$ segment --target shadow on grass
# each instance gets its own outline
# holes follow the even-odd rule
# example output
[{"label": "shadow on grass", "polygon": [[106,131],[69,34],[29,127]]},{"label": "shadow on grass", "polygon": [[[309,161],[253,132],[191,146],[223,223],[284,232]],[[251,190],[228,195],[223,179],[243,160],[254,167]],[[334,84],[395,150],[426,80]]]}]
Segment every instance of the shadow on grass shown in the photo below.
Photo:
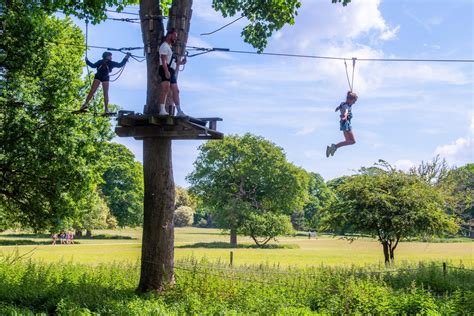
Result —
[{"label": "shadow on grass", "polygon": [[101,234],[99,235],[94,235],[91,237],[86,237],[84,236],[80,237],[76,237],[79,239],[90,239],[109,240],[132,240],[137,239],[130,236],[116,235]]},{"label": "shadow on grass", "polygon": [[237,248],[248,249],[297,249],[300,247],[295,244],[269,244],[260,247],[255,244],[239,244],[234,246],[229,243],[223,242],[214,242],[206,243],[200,242],[202,243],[187,244],[185,245],[175,246],[175,248],[197,248],[220,249],[233,249]]},{"label": "shadow on grass", "polygon": [[[0,239],[0,246],[14,246],[33,245],[51,245],[53,241],[38,241],[26,239],[6,240],[4,240]],[[61,245],[59,241],[58,241],[56,245]],[[75,241],[75,244],[79,244],[79,242]]]},{"label": "shadow on grass", "polygon": [[226,236],[230,235],[228,233],[216,232],[185,232],[184,235],[209,235],[222,236]]},{"label": "shadow on grass", "polygon": [[19,234],[13,233],[9,233],[11,234],[0,234],[0,239],[1,237],[14,238],[31,238],[38,239],[51,238],[51,234],[43,234],[25,233],[17,233]]}]

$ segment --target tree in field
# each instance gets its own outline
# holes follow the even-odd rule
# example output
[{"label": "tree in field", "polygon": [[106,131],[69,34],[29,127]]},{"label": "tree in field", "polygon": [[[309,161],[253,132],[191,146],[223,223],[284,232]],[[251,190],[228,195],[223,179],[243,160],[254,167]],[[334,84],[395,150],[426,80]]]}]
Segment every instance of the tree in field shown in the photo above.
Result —
[{"label": "tree in field", "polygon": [[175,226],[180,227],[188,226],[192,225],[194,212],[192,208],[188,206],[181,206],[176,209],[175,213],[174,222]]},{"label": "tree in field", "polygon": [[[3,17],[6,25],[6,31],[2,34],[1,43],[6,57],[1,64],[5,70],[2,94],[0,98],[0,141],[1,145],[0,168],[2,183],[0,190],[0,223],[16,223],[39,230],[55,227],[65,218],[75,219],[87,201],[83,199],[91,192],[100,180],[101,166],[96,162],[100,160],[103,144],[111,137],[110,124],[104,119],[80,118],[69,114],[71,110],[78,106],[84,84],[82,79],[83,53],[84,38],[81,32],[69,19],[63,20],[48,16],[41,10],[36,10],[22,2],[10,1],[4,9]],[[73,45],[58,45],[57,42],[68,42]]]},{"label": "tree in field", "polygon": [[309,198],[303,210],[304,212],[305,226],[310,229],[317,230],[321,219],[321,213],[324,208],[329,204],[334,197],[334,194],[330,188],[326,184],[322,176],[316,173],[309,173],[310,177],[309,188]]},{"label": "tree in field", "polygon": [[[175,209],[174,204],[174,184],[171,159],[171,140],[146,138],[143,143],[144,153],[144,226],[142,252],[141,275],[138,290],[142,292],[151,291],[161,291],[174,281],[173,213]],[[144,42],[147,68],[147,97],[145,113],[150,114],[156,113],[158,108],[158,97],[161,89],[158,75],[159,59],[158,47],[164,32],[163,17],[168,11],[169,4],[173,4],[169,11],[168,28],[178,28],[179,36],[175,49],[178,54],[183,54],[187,41],[192,10],[192,0],[141,0],[140,5],[140,14],[143,42]],[[212,5],[215,10],[221,12],[223,16],[233,16],[238,14],[247,18],[249,22],[242,33],[244,40],[262,51],[272,33],[287,24],[292,24],[300,4],[299,0],[274,0],[270,1],[250,0],[213,0]],[[105,20],[107,7],[114,6],[120,11],[128,4],[136,3],[136,0],[102,0],[73,2],[61,0],[57,1],[40,1],[26,0],[30,11],[40,10],[52,14],[58,9],[82,19],[86,18],[94,24]],[[332,0],[332,2],[342,2],[345,6],[350,0]],[[156,173],[160,175],[159,182],[155,177]],[[6,7],[10,6],[13,0],[9,0]],[[25,36],[30,33],[27,29]]]},{"label": "tree in field", "polygon": [[462,227],[467,229],[468,223],[474,216],[474,164],[468,164],[459,168],[453,167],[450,169],[445,159],[441,159],[439,155],[430,162],[422,162],[419,166],[411,168],[410,173],[418,176],[427,183],[439,189],[445,195],[445,211],[449,214],[457,216],[463,225]]},{"label": "tree in field", "polygon": [[465,232],[469,231],[468,227],[470,222],[474,217],[474,162],[461,167],[452,169],[447,172],[446,176],[442,178],[438,185],[445,192],[447,199],[447,212],[459,217]]},{"label": "tree in field", "polygon": [[[261,137],[247,134],[243,136],[228,136],[222,141],[206,143],[199,148],[200,153],[194,164],[195,169],[187,178],[191,185],[191,191],[198,196],[204,206],[212,211],[214,221],[221,228],[230,230],[231,236],[231,244],[236,245],[238,232],[252,237],[257,244],[267,243],[267,239],[275,237],[275,233],[286,232],[286,224],[289,220],[283,221],[281,215],[289,216],[294,210],[301,210],[307,198],[308,175],[305,171],[288,162],[282,149]],[[280,228],[272,227],[276,225]]]},{"label": "tree in field", "polygon": [[100,190],[104,196],[111,213],[117,220],[120,227],[130,226],[131,227],[140,226],[143,222],[143,198],[144,194],[143,181],[143,171],[142,166],[139,162],[135,161],[133,153],[123,145],[115,143],[108,143],[102,161],[106,169],[103,174],[103,182],[100,186]]},{"label": "tree in field", "polygon": [[185,206],[190,208],[194,211],[195,211],[197,207],[197,203],[190,193],[189,193],[188,189],[178,186],[177,185],[176,190],[175,206],[177,210],[180,206]]},{"label": "tree in field", "polygon": [[113,221],[113,216],[110,212],[110,210],[106,202],[102,196],[101,197],[99,193],[96,189],[84,199],[88,201],[81,213],[74,226],[76,232],[81,232],[84,228],[86,231],[86,237],[92,237],[92,230],[100,229],[113,228],[108,225]]},{"label": "tree in field", "polygon": [[325,211],[323,222],[326,228],[337,230],[344,226],[351,232],[367,234],[377,239],[382,244],[385,263],[388,264],[394,261],[394,253],[400,241],[404,238],[431,235],[441,235],[445,233],[452,233],[459,229],[455,219],[446,214],[443,209],[444,203],[443,195],[438,190],[416,176],[407,174],[400,171],[390,170],[390,171],[373,175],[362,174],[353,176],[346,179],[345,183],[340,185],[336,191],[337,197]]}]

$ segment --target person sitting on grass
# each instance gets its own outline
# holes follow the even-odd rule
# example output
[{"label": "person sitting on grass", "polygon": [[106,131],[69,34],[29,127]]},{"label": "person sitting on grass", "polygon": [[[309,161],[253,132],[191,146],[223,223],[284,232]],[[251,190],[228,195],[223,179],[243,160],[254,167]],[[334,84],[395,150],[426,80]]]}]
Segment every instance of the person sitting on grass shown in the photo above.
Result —
[{"label": "person sitting on grass", "polygon": [[327,147],[326,152],[326,157],[333,156],[337,149],[344,146],[352,145],[356,143],[351,124],[352,114],[352,107],[358,98],[357,94],[349,91],[346,96],[346,101],[341,103],[334,111],[340,111],[340,129],[343,133],[345,140],[334,145],[334,143]]}]

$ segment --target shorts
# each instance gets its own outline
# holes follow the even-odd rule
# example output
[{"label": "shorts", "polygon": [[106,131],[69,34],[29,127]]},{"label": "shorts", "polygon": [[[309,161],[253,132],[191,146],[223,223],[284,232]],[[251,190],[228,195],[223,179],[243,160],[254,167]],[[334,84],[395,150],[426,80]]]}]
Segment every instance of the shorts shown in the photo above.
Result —
[{"label": "shorts", "polygon": [[163,66],[160,66],[159,69],[159,75],[161,79],[161,81],[168,81],[172,84],[177,84],[177,80],[176,76],[175,71],[174,69],[170,67],[168,68],[170,72],[170,79],[166,78],[165,73]]},{"label": "shorts", "polygon": [[351,131],[352,129],[351,125],[351,121],[349,120],[341,120],[340,123],[340,130],[343,131]]},{"label": "shorts", "polygon": [[109,75],[107,75],[95,74],[94,79],[96,79],[100,81],[101,82],[108,82],[110,80]]}]

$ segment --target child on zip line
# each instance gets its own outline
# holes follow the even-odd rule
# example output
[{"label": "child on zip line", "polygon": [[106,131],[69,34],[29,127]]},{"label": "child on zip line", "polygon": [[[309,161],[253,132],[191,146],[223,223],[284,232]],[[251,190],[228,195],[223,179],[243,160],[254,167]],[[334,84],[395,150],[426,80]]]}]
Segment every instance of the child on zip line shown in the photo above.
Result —
[{"label": "child on zip line", "polygon": [[328,145],[326,151],[326,157],[333,156],[337,149],[344,146],[352,145],[356,143],[351,124],[352,114],[352,107],[359,97],[353,91],[348,91],[346,97],[346,101],[341,103],[334,111],[340,111],[340,129],[343,133],[345,140],[335,144]]}]

